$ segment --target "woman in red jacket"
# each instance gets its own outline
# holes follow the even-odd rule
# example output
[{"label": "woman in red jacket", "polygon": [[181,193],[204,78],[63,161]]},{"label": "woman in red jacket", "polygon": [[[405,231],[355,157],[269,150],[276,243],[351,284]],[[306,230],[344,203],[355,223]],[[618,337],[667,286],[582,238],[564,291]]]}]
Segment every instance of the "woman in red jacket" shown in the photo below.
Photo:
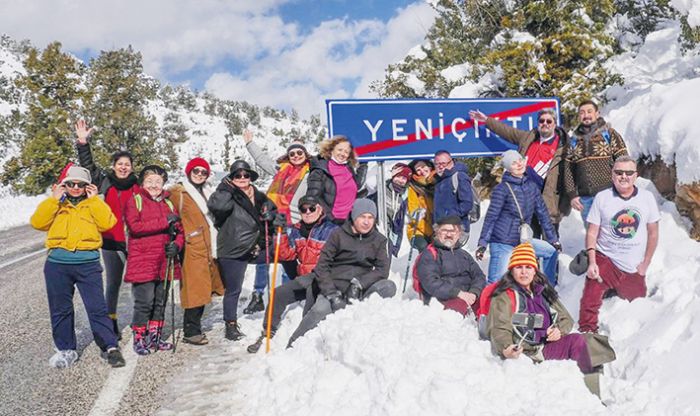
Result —
[{"label": "woman in red jacket", "polygon": [[165,282],[168,259],[174,259],[174,279],[180,279],[180,267],[176,256],[185,243],[179,217],[172,203],[167,199],[168,193],[162,190],[168,174],[159,166],[152,165],[144,168],[139,175],[140,191],[127,202],[124,215],[128,231],[128,240],[129,260],[126,267],[125,282],[132,283],[132,295],[134,303],[134,309],[132,321],[134,351],[140,355],[146,355],[153,351],[172,349],[172,344],[161,340],[165,314],[165,305],[167,289]]}]

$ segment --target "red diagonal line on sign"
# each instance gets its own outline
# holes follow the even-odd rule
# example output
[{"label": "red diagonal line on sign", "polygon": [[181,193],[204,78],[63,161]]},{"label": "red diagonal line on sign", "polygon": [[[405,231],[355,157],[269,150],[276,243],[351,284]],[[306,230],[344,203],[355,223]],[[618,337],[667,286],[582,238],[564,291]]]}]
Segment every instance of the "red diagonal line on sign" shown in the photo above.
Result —
[{"label": "red diagonal line on sign", "polygon": [[[421,137],[417,138],[417,133],[412,133],[407,136],[407,140],[397,141],[390,139],[382,140],[355,148],[356,153],[360,156],[371,153],[375,153],[384,150],[418,141],[427,138],[421,131]],[[552,108],[553,101],[536,103],[489,115],[494,118],[505,119],[509,117],[517,116],[538,111],[545,108]],[[462,126],[457,128],[456,132],[466,130],[474,126],[473,120],[468,120],[464,123],[457,123]],[[452,124],[450,123],[443,128],[445,134],[452,134]],[[432,137],[439,137],[440,133],[440,127],[432,129],[431,133]]]}]

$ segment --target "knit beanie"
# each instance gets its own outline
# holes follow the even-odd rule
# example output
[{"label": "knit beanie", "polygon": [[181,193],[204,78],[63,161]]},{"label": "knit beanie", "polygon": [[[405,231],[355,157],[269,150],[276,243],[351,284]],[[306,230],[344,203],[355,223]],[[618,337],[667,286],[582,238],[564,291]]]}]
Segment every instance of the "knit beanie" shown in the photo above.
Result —
[{"label": "knit beanie", "polygon": [[187,164],[185,168],[185,170],[186,176],[190,177],[189,176],[192,170],[196,167],[198,167],[206,169],[209,174],[211,173],[211,169],[209,164],[205,159],[198,157],[195,158],[191,159]]},{"label": "knit beanie", "polygon": [[538,264],[537,260],[533,246],[529,243],[524,243],[515,247],[511,255],[508,266],[508,269],[511,270],[516,267],[524,265],[533,267],[536,271],[538,268]]},{"label": "knit beanie", "polygon": [[515,150],[509,150],[504,152],[502,156],[501,163],[506,171],[511,172],[513,162],[518,161],[523,159],[522,155]]},{"label": "knit beanie", "polygon": [[366,213],[370,213],[373,217],[377,218],[377,208],[375,203],[371,200],[365,198],[361,198],[356,200],[353,206],[351,213],[351,219],[353,220]]}]

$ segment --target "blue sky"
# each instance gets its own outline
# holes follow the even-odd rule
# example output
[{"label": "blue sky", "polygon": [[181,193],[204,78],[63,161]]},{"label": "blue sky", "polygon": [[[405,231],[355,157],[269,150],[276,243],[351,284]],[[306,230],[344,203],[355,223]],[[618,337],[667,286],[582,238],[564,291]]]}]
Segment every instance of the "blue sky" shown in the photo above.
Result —
[{"label": "blue sky", "polygon": [[387,65],[402,59],[410,49],[421,43],[435,16],[433,9],[423,0],[406,1],[390,0],[326,0],[322,1],[300,0],[122,0],[115,2],[80,0],[28,0],[20,2],[0,0],[3,12],[0,16],[0,30],[17,39],[28,39],[39,48],[54,40],[60,40],[66,50],[85,60],[97,55],[99,51],[131,46],[142,53],[145,72],[167,83],[186,84],[198,90],[206,90],[220,97],[287,109],[294,107],[304,116],[322,112],[324,98],[351,98],[370,97],[369,83],[382,78]]}]

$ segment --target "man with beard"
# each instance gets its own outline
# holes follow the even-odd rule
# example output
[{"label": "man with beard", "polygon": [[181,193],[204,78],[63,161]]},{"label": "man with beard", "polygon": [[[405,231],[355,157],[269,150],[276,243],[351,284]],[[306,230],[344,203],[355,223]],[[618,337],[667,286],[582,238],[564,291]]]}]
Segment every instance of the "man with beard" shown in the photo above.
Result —
[{"label": "man with beard", "polygon": [[578,108],[580,124],[576,128],[571,135],[565,163],[564,188],[573,208],[581,212],[584,222],[586,221],[594,198],[598,192],[611,186],[612,165],[617,158],[628,154],[626,146],[620,134],[613,129],[599,114],[598,105],[589,99],[581,103]]},{"label": "man with beard", "polygon": [[472,256],[462,249],[466,241],[459,239],[462,232],[461,219],[455,215],[442,218],[438,223],[434,235],[434,242],[423,251],[416,261],[415,267],[424,301],[429,301],[429,297],[434,297],[444,305],[445,309],[455,310],[464,316],[468,314],[470,307],[476,315],[479,304],[478,298],[486,283],[485,276]]}]

